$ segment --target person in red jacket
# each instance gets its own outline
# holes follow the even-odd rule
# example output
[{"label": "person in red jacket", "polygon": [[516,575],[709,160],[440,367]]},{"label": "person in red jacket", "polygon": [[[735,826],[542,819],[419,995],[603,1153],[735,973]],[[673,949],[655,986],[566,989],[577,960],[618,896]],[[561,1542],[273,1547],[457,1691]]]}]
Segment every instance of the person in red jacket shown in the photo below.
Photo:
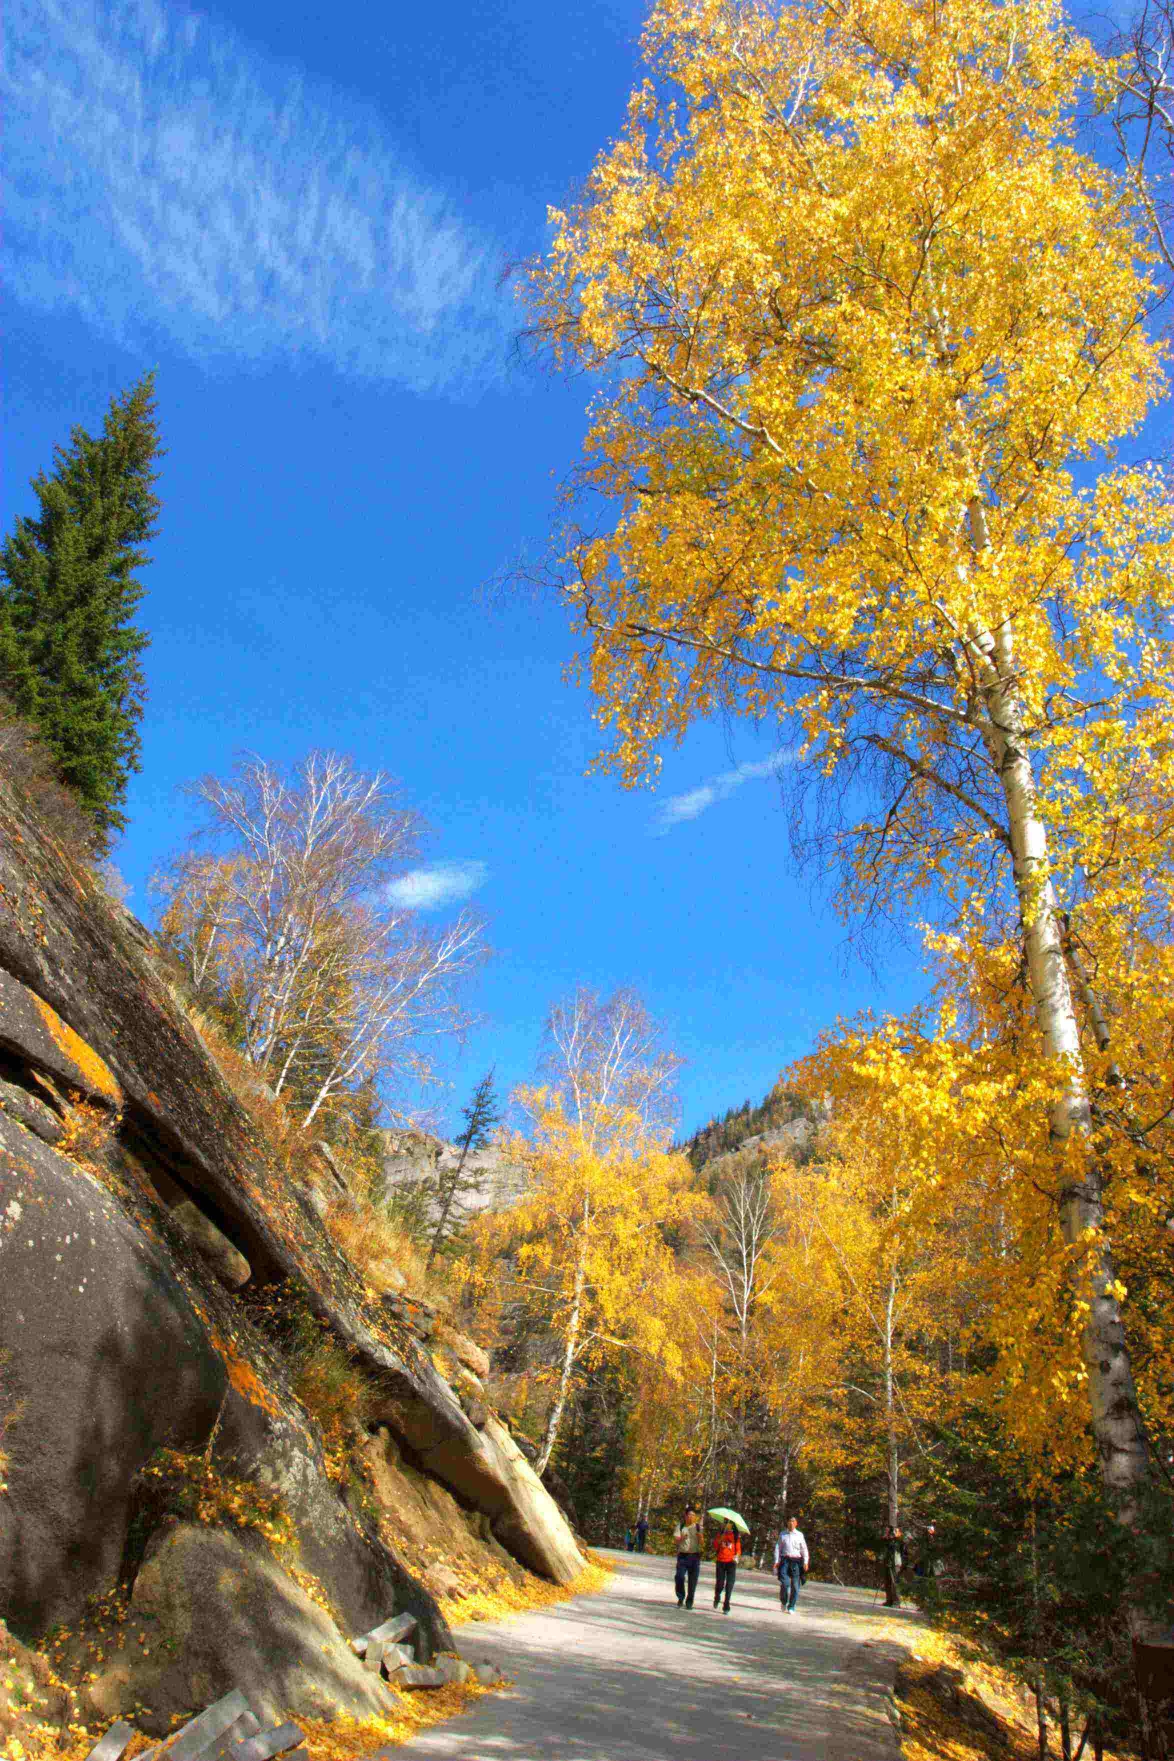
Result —
[{"label": "person in red jacket", "polygon": [[717,1536],[715,1543],[715,1556],[716,1564],[714,1606],[716,1611],[724,1596],[723,1612],[728,1615],[736,1576],[737,1563],[741,1555],[741,1543],[739,1535],[732,1524],[727,1522]]}]

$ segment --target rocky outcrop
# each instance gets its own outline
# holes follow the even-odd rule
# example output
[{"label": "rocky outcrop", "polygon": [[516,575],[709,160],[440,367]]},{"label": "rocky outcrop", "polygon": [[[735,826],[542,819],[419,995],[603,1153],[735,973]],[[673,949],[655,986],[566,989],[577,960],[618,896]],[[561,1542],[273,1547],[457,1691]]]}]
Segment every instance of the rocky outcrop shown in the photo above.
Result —
[{"label": "rocky outcrop", "polygon": [[818,1131],[819,1120],[800,1116],[791,1121],[762,1133],[745,1138],[738,1148],[743,1152],[757,1149],[763,1152],[775,1151],[793,1159],[802,1157],[812,1144]]},{"label": "rocky outcrop", "polygon": [[482,1435],[515,1490],[510,1506],[494,1523],[494,1534],[509,1551],[536,1570],[535,1560],[542,1559],[544,1573],[561,1583],[570,1582],[585,1564],[563,1515],[505,1427],[496,1418],[488,1417]]},{"label": "rocky outcrop", "polygon": [[190,1449],[206,1442],[228,1384],[228,1373],[163,1244],[141,1229],[97,1179],[5,1117],[0,1120],[0,1329],[5,1355],[0,1374],[4,1400],[8,1495],[0,1500],[0,1614],[19,1631],[33,1635],[74,1617],[89,1593],[118,1582],[135,1477],[157,1448]]},{"label": "rocky outcrop", "polygon": [[[460,1147],[424,1131],[408,1128],[401,1128],[384,1131],[383,1177],[386,1191],[423,1190],[436,1216],[435,1196],[442,1178],[456,1169],[460,1159]],[[451,1221],[472,1217],[483,1211],[505,1209],[520,1196],[526,1177],[525,1170],[494,1144],[468,1154],[461,1172],[462,1188],[454,1202]]]},{"label": "rocky outcrop", "polygon": [[125,1639],[85,1690],[89,1711],[101,1720],[126,1714],[140,1706],[151,1708],[135,1720],[148,1734],[166,1735],[175,1717],[239,1688],[262,1723],[279,1723],[284,1717],[330,1719],[345,1714],[358,1719],[386,1716],[393,1704],[380,1676],[365,1669],[332,1619],[264,1550],[228,1533],[180,1524],[159,1534],[136,1576]]},{"label": "rocky outcrop", "polygon": [[114,1109],[120,1107],[123,1099],[119,1085],[103,1060],[42,997],[0,968],[0,1047],[36,1072],[43,1073],[65,1089]]},{"label": "rocky outcrop", "polygon": [[0,1368],[8,1494],[0,1501],[0,1612],[28,1637],[76,1616],[89,1593],[107,1590],[132,1572],[131,1531],[139,1473],[158,1449],[210,1451],[218,1467],[279,1495],[296,1528],[301,1560],[356,1630],[393,1606],[412,1607],[438,1646],[450,1639],[432,1597],[340,1500],[324,1471],[320,1447],[285,1382],[281,1366],[249,1330],[197,1258],[183,1259],[184,1237],[168,1238],[169,1215],[136,1222],[129,1195],[121,1200],[93,1173],[0,1118],[0,1331],[7,1355]]},{"label": "rocky outcrop", "polygon": [[141,1570],[141,1537],[132,1533],[136,1476],[156,1449],[204,1450],[219,1469],[278,1492],[294,1523],[302,1562],[353,1632],[405,1606],[418,1615],[426,1647],[446,1649],[450,1639],[434,1600],[327,1477],[320,1443],[285,1381],[284,1371],[233,1291],[282,1286],[305,1305],[364,1371],[372,1414],[421,1468],[440,1481],[531,1569],[564,1583],[582,1564],[558,1510],[476,1406],[471,1417],[420,1342],[421,1325],[408,1306],[374,1300],[325,1230],[320,1214],[228,1085],[158,971],[145,932],[43,832],[32,812],[0,784],[0,1341],[0,1448],[9,1458],[7,1495],[0,1503],[0,1611],[24,1638],[76,1613],[85,1597]]}]

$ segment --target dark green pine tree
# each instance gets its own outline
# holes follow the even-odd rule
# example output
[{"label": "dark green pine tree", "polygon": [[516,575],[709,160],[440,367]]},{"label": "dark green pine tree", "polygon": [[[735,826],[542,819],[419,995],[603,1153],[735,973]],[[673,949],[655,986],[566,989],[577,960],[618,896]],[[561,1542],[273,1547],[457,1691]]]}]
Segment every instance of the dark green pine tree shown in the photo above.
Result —
[{"label": "dark green pine tree", "polygon": [[470,1102],[461,1112],[466,1126],[457,1141],[459,1156],[455,1167],[440,1174],[437,1186],[437,1215],[426,1266],[431,1267],[449,1235],[452,1209],[462,1193],[477,1188],[480,1183],[477,1177],[467,1178],[464,1171],[468,1155],[487,1147],[493,1125],[498,1122],[500,1116],[495,1089],[495,1072],[492,1068],[478,1083]]},{"label": "dark green pine tree", "polygon": [[68,447],[56,448],[54,474],[39,473],[31,484],[40,506],[36,517],[21,516],[0,549],[0,693],[6,711],[31,726],[93,821],[95,851],[105,853],[112,834],[125,826],[124,803],[129,775],[139,769],[139,726],[146,692],[139,659],[149,639],[131,620],[144,591],[137,574],[150,559],[144,547],[154,534],[160,503],[154,492],[160,450],[152,373],[110,404],[100,436],[75,426]]}]

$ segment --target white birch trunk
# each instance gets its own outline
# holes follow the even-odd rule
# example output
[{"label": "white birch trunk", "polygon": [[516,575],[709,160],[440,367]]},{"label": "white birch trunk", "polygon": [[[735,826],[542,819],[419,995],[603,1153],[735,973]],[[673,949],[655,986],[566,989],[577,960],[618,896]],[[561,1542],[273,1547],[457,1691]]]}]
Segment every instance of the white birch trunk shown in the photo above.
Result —
[{"label": "white birch trunk", "polygon": [[574,1290],[558,1390],[547,1420],[542,1446],[536,1465],[536,1471],[540,1478],[548,1465],[557,1437],[577,1356],[586,1273],[588,1207],[584,1205],[584,1235],[577,1264]]},{"label": "white birch trunk", "polygon": [[895,1395],[893,1361],[893,1312],[896,1293],[896,1280],[891,1277],[886,1304],[883,1337],[883,1359],[886,1441],[886,1470],[887,1518],[890,1528],[895,1528],[899,1520],[899,1460],[895,1405]]},{"label": "white birch trunk", "polygon": [[[1004,794],[1032,1000],[1045,1055],[1065,1067],[1068,1076],[1052,1113],[1051,1135],[1059,1152],[1074,1134],[1090,1135],[1091,1115],[1078,1023],[1066,966],[1062,926],[1049,873],[1047,831],[1040,813],[1030,750],[1025,736],[1023,711],[1015,686],[1015,665],[1010,629],[1003,625],[986,653],[994,677],[985,694],[997,769]],[[1078,1274],[1088,1311],[1082,1334],[1082,1355],[1087,1374],[1092,1424],[1107,1489],[1115,1495],[1122,1520],[1132,1527],[1138,1520],[1138,1501],[1151,1476],[1146,1444],[1118,1300],[1111,1251],[1105,1232],[1101,1171],[1090,1158],[1084,1178],[1065,1185],[1059,1197],[1059,1218],[1066,1243],[1082,1247]]]}]

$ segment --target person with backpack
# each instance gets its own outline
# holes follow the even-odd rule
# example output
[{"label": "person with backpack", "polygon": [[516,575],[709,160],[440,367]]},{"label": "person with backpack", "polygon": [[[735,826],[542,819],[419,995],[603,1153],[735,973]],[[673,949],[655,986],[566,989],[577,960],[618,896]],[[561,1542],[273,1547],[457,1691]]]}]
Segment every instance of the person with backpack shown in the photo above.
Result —
[{"label": "person with backpack", "polygon": [[780,1584],[780,1600],[783,1611],[791,1615],[795,1612],[800,1590],[809,1566],[809,1550],[796,1516],[791,1516],[779,1535],[775,1550],[775,1568]]},{"label": "person with backpack", "polygon": [[700,1568],[703,1537],[703,1526],[697,1508],[690,1505],[686,1507],[683,1523],[679,1525],[674,1534],[677,1549],[675,1587],[678,1607],[692,1609]]},{"label": "person with backpack", "polygon": [[737,1563],[741,1556],[741,1540],[733,1524],[728,1521],[717,1536],[715,1543],[715,1587],[713,1607],[716,1611],[724,1596],[723,1612],[728,1615],[737,1571]]}]

